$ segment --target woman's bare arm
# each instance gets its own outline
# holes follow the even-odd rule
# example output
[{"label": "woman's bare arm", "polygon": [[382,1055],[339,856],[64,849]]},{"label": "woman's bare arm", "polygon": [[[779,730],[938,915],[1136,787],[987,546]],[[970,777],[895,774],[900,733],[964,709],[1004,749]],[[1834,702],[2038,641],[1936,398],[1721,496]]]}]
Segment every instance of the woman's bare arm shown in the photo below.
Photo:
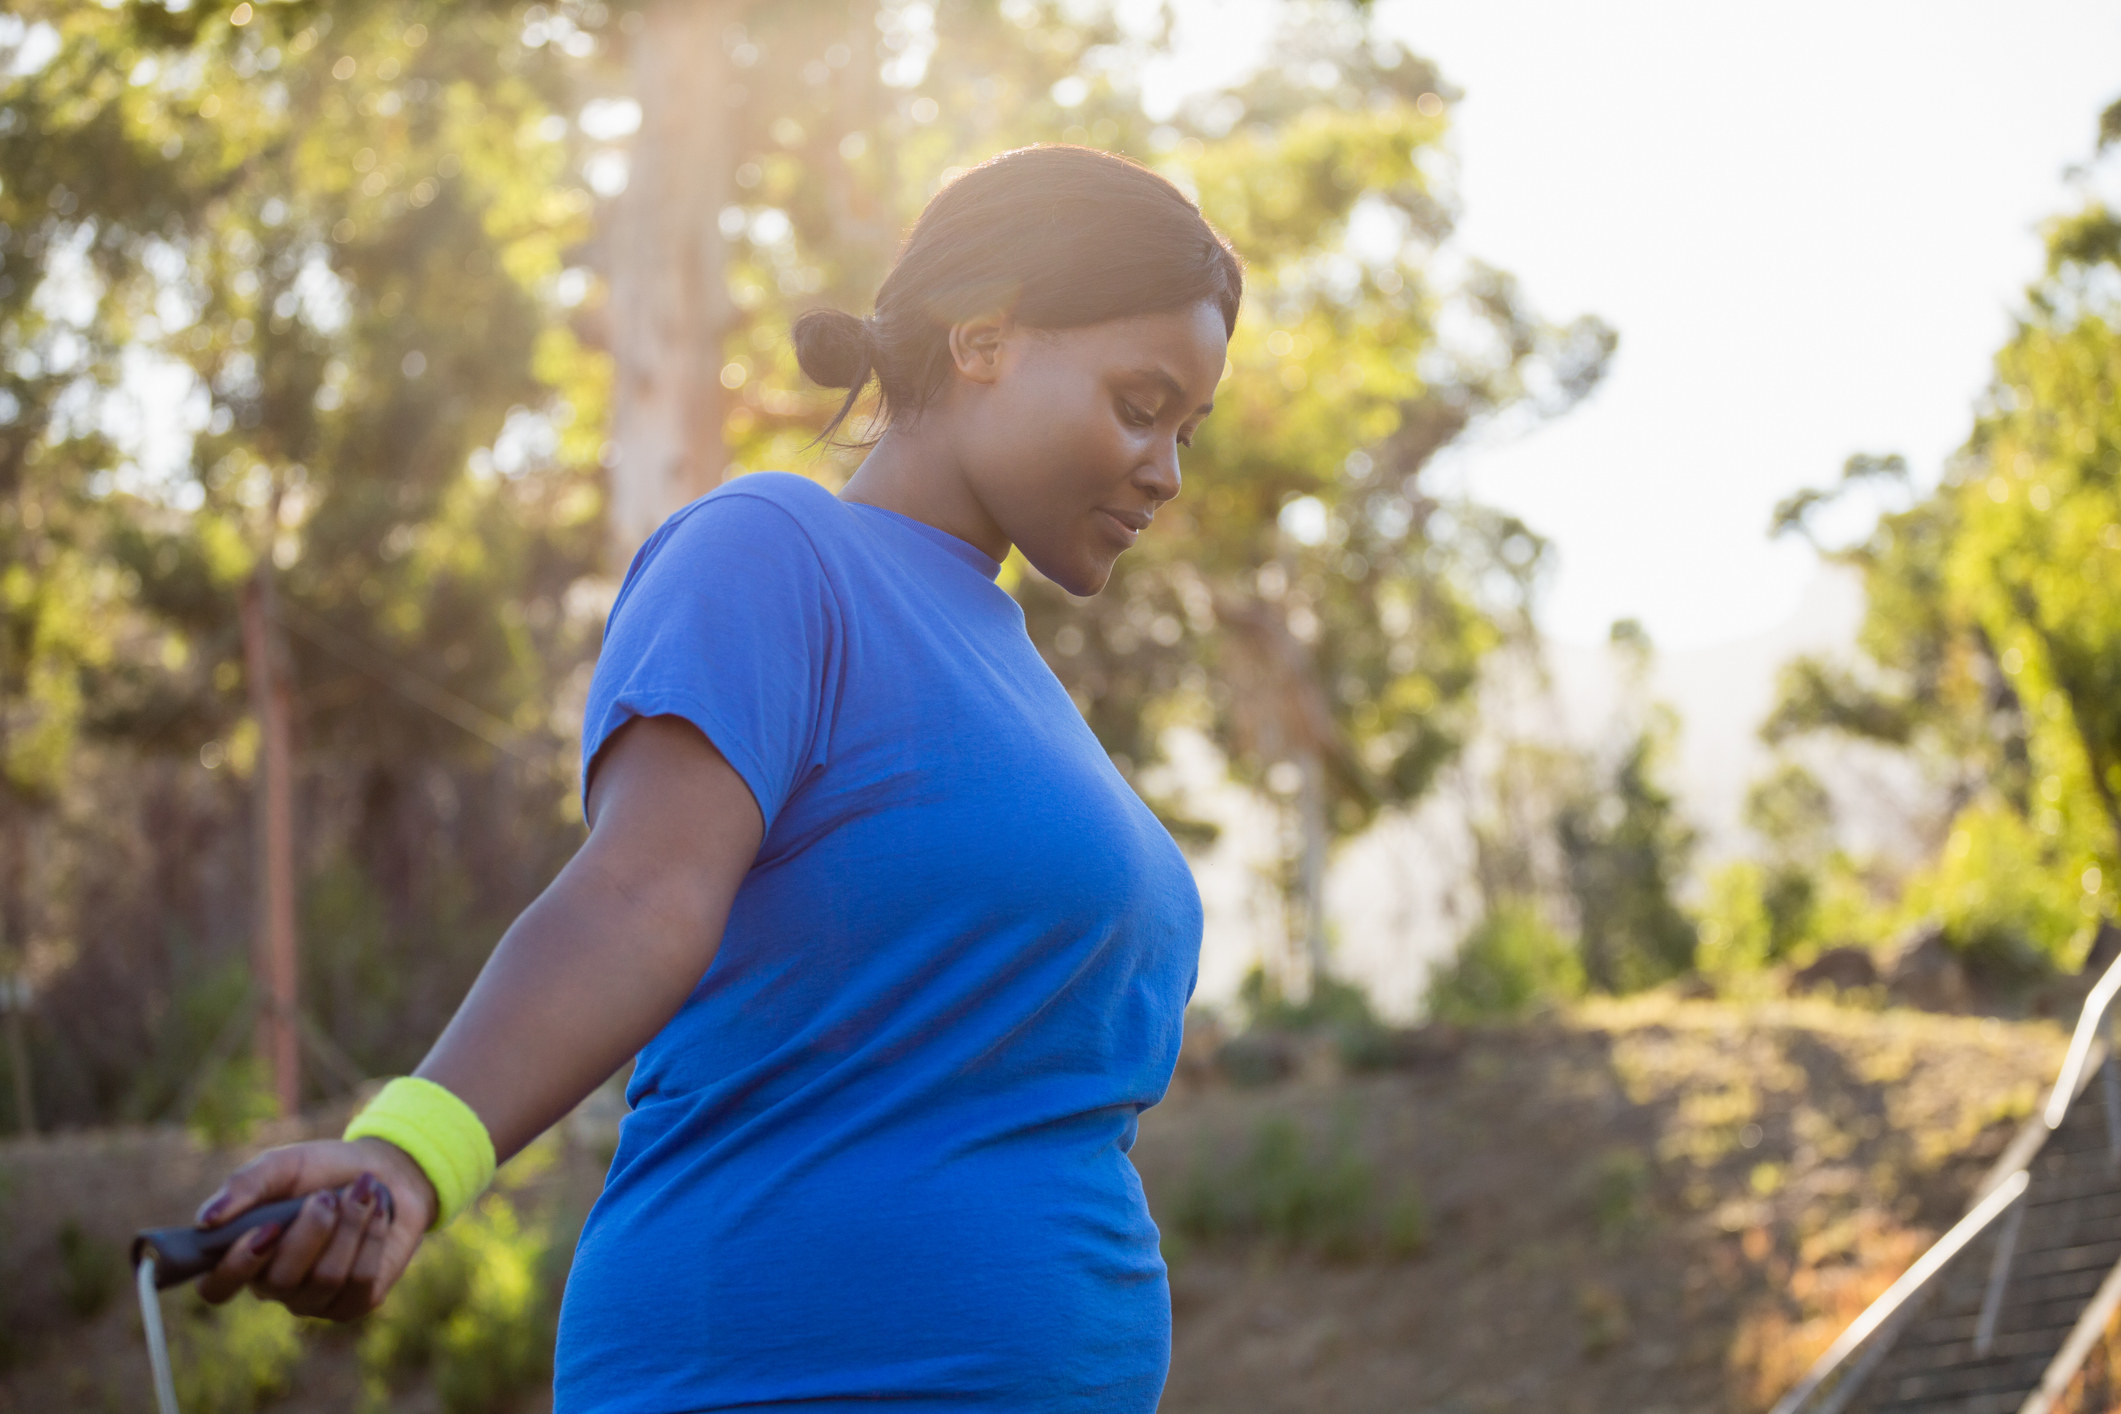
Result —
[{"label": "woman's bare arm", "polygon": [[[591,832],[586,844],[505,934],[463,1003],[416,1072],[457,1094],[480,1116],[504,1161],[568,1112],[660,1030],[703,975],[717,951],[729,908],[762,840],[762,815],[742,778],[696,728],[676,717],[635,718],[616,733],[600,755],[588,802]],[[224,1300],[246,1285],[303,1313],[346,1318],[371,1310],[402,1272],[436,1210],[433,1189],[401,1150],[371,1138],[292,1145],[270,1151],[238,1170],[202,1211],[202,1220],[219,1223],[261,1203],[309,1191],[312,1197],[286,1231],[240,1243],[201,1284],[208,1300]],[[397,1215],[386,1226],[371,1188],[332,1192],[371,1173],[393,1192]]]},{"label": "woman's bare arm", "polygon": [[761,844],[761,814],[742,779],[696,729],[678,718],[634,719],[615,735],[591,784],[589,841],[504,936],[470,993],[416,1072],[460,1096],[485,1122],[504,1161],[572,1109],[660,1030],[704,974],[718,947],[730,904]]}]

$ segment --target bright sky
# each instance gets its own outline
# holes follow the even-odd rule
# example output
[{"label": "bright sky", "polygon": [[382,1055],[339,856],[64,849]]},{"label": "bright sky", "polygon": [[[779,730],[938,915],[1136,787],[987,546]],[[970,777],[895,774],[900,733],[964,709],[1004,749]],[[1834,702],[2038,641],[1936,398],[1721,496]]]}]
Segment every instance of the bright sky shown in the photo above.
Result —
[{"label": "bright sky", "polygon": [[[1809,549],[1765,537],[1773,504],[1793,489],[1830,480],[1851,451],[1902,452],[1926,479],[1959,443],[2023,285],[2040,269],[2039,222],[2071,204],[2064,169],[2089,158],[2100,109],[2121,94],[2121,6],[2084,0],[1785,0],[1770,6],[1675,0],[1379,0],[1380,22],[1434,60],[1465,97],[1453,110],[1463,249],[1518,275],[1536,306],[1555,319],[1595,312],[1620,331],[1620,350],[1603,389],[1568,418],[1513,443],[1468,447],[1440,472],[1484,501],[1516,511],[1556,544],[1558,563],[1542,616],[1550,634],[1572,641],[1600,640],[1615,617],[1640,617],[1662,650],[1697,647],[1757,633],[1789,618],[1817,567]],[[1181,42],[1192,82],[1256,53],[1274,10],[1273,0],[1180,0]]]}]

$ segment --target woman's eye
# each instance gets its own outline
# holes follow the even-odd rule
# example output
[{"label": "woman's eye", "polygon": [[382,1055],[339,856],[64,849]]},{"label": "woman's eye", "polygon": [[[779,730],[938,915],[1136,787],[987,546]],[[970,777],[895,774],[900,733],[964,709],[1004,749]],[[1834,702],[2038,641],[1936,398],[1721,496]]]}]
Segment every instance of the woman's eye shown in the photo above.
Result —
[{"label": "woman's eye", "polygon": [[1152,414],[1127,402],[1121,402],[1119,406],[1123,420],[1136,427],[1146,427],[1152,425],[1155,419]]}]

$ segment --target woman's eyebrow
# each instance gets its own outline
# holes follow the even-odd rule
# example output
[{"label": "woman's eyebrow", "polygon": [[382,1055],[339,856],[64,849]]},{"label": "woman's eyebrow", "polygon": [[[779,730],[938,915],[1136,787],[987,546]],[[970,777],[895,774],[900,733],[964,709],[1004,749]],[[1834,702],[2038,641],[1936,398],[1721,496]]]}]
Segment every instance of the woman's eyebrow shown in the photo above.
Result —
[{"label": "woman's eyebrow", "polygon": [[[1146,366],[1127,371],[1127,376],[1142,379],[1156,384],[1162,388],[1172,400],[1181,400],[1185,395],[1184,387],[1176,377],[1161,367]],[[1194,416],[1203,417],[1212,412],[1214,405],[1212,399],[1195,410]]]}]

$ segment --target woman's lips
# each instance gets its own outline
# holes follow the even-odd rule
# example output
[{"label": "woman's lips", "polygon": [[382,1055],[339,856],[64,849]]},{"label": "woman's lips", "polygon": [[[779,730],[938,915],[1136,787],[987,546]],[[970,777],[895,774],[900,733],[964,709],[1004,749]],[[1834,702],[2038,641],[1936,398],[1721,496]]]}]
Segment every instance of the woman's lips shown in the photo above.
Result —
[{"label": "woman's lips", "polygon": [[1150,517],[1136,513],[1132,516],[1101,507],[1098,512],[1123,546],[1130,547],[1135,543],[1142,528],[1146,527]]}]

